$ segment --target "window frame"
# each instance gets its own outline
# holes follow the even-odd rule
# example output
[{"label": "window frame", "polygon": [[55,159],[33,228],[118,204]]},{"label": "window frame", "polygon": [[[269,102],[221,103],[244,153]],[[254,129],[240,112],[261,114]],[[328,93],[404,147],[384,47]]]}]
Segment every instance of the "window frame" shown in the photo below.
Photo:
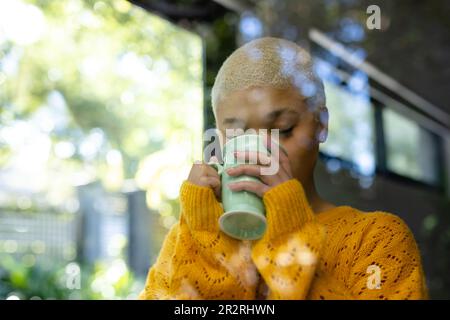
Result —
[{"label": "window frame", "polygon": [[[416,186],[445,195],[445,169],[444,134],[449,132],[449,129],[417,110],[414,106],[400,98],[369,77],[368,81],[369,93],[369,99],[372,108],[374,144],[373,146],[375,161],[375,168],[373,176],[377,176],[384,177],[397,182]],[[389,169],[387,165],[387,157],[386,134],[383,121],[383,111],[389,108],[417,124],[421,130],[425,130],[433,136],[437,150],[437,160],[435,164],[434,169],[438,178],[436,184],[421,180],[397,173]],[[324,48],[313,46],[312,51],[313,60],[318,58],[331,64],[334,74],[341,80],[337,84],[344,87],[347,83],[351,73],[362,70],[349,65]],[[320,159],[336,159],[341,163],[342,168],[359,172],[358,167],[353,161],[319,151]],[[331,63],[327,57],[332,57],[335,63]],[[389,102],[395,106],[388,105]],[[401,113],[397,111],[403,109]]]},{"label": "window frame", "polygon": [[426,181],[413,178],[396,172],[388,168],[388,157],[386,132],[384,124],[384,114],[385,110],[389,109],[395,112],[395,110],[384,104],[372,97],[371,98],[375,107],[374,111],[376,134],[375,132],[376,142],[375,148],[376,154],[376,174],[402,183],[406,183],[424,187],[431,190],[444,193],[445,192],[444,165],[444,148],[443,137],[434,132],[431,131],[412,119],[401,114],[399,115],[414,122],[418,126],[420,130],[423,130],[430,134],[433,138],[436,149],[437,156],[437,160],[433,168],[438,179],[436,183],[431,183]]}]

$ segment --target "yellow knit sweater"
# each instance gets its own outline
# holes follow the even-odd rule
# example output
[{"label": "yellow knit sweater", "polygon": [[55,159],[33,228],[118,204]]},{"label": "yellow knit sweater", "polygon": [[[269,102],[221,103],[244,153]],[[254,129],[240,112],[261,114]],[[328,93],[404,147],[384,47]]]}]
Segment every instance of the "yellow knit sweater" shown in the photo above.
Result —
[{"label": "yellow knit sweater", "polygon": [[317,214],[313,213],[308,203],[301,183],[294,178],[269,190],[262,198],[266,207],[267,229],[263,238],[253,241],[238,241],[219,231],[218,218],[224,211],[210,188],[199,186],[184,180],[180,192],[181,213],[179,222],[172,227],[165,239],[157,261],[149,270],[144,291],[140,293],[139,299],[428,299],[419,251],[413,236],[404,222],[398,217],[388,213],[378,212],[365,213],[347,206],[342,206]]}]

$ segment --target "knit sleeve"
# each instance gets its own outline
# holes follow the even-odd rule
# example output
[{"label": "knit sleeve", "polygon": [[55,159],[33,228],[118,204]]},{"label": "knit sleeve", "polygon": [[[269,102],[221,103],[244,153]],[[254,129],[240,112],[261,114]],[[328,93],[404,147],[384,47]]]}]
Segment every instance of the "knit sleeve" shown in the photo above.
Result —
[{"label": "knit sleeve", "polygon": [[337,232],[333,237],[334,246],[330,248],[328,256],[324,260],[324,265],[318,270],[316,280],[313,282],[310,299],[428,299],[428,295],[419,251],[413,235],[405,223],[399,217],[386,213],[376,212],[374,213],[364,214],[362,218],[344,222],[342,229],[346,232]]},{"label": "knit sleeve", "polygon": [[264,195],[263,200],[266,208],[267,228],[265,235],[253,245],[252,257],[268,288],[267,299],[305,299],[306,297],[318,263],[325,238],[324,227],[316,221],[314,214],[309,206],[301,183],[295,179],[291,179],[271,189]]},{"label": "knit sleeve", "polygon": [[258,280],[258,274],[256,268],[251,260],[251,246],[250,242],[235,240],[219,231],[218,220],[223,210],[210,188],[196,185],[186,181],[181,185],[180,194],[181,213],[179,222],[174,226],[166,237],[156,263],[150,268],[147,278],[145,288],[138,298],[143,299],[254,299]]}]

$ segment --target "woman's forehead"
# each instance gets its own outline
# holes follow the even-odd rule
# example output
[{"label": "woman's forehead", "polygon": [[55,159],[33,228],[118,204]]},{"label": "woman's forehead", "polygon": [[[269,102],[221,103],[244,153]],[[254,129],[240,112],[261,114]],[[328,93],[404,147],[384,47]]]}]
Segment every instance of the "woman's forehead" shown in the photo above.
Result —
[{"label": "woman's forehead", "polygon": [[281,115],[287,114],[301,113],[307,110],[305,100],[297,91],[291,88],[256,87],[234,92],[224,99],[219,105],[217,111],[217,122],[223,125],[252,120],[262,120],[267,121],[274,120]]}]

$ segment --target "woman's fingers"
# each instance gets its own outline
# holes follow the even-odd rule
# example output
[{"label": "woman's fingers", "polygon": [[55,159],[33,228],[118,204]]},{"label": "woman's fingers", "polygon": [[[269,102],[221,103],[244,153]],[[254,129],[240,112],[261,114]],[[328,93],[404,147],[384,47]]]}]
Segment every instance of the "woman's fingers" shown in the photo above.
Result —
[{"label": "woman's fingers", "polygon": [[203,184],[208,186],[212,188],[217,199],[221,200],[221,183],[220,178],[211,176],[202,176],[200,179]]},{"label": "woman's fingers", "polygon": [[210,187],[213,191],[216,197],[220,202],[221,198],[221,182],[220,177],[216,170],[209,165],[202,162],[203,161],[199,161],[194,163],[192,167],[187,180],[192,183],[201,186]]},{"label": "woman's fingers", "polygon": [[285,171],[290,172],[290,164],[288,156],[287,150],[278,143],[274,142],[270,137],[266,136],[265,143],[266,147],[271,153],[272,157],[277,157],[281,168],[283,168]]},{"label": "woman's fingers", "polygon": [[[275,181],[272,176],[279,174],[279,169],[278,160],[274,157],[261,152],[251,151],[238,151],[234,153],[235,157],[240,160],[244,160],[250,164],[241,164],[233,168],[240,168],[234,172],[232,169],[230,175],[246,174],[258,177],[264,182],[268,184],[273,181]],[[276,168],[271,168],[276,165]]]},{"label": "woman's fingers", "polygon": [[231,176],[238,176],[243,175],[252,176],[258,178],[264,183],[268,185],[271,185],[277,182],[277,178],[276,176],[264,175],[261,174],[261,169],[265,167],[257,165],[250,165],[242,164],[244,165],[239,165],[235,167],[228,168],[226,171],[227,174]]},{"label": "woman's fingers", "polygon": [[241,164],[227,169],[226,173],[231,176],[236,176],[245,175],[259,178],[264,185],[268,188],[273,187],[292,178],[289,159],[286,152],[279,144],[266,140],[266,147],[271,151],[270,154],[254,151],[237,151],[233,153],[236,159],[243,160],[246,164]]},{"label": "woman's fingers", "polygon": [[231,176],[248,175],[256,177],[260,177],[261,173],[261,166],[257,165],[249,164],[244,164],[228,168],[226,171],[227,174]]},{"label": "woman's fingers", "polygon": [[216,169],[215,169],[211,166],[207,164],[203,164],[203,170],[202,175],[205,176],[211,177],[215,178],[219,180],[220,179],[220,175],[218,173]]},{"label": "woman's fingers", "polygon": [[250,164],[254,164],[261,165],[266,167],[270,167],[274,166],[278,164],[279,166],[275,174],[277,174],[280,168],[282,169],[281,175],[284,172],[290,173],[291,172],[289,159],[286,152],[284,148],[275,143],[271,143],[271,153],[268,155],[264,153],[260,152],[252,151],[238,151],[234,152],[234,155],[237,159],[246,161]]},{"label": "woman's fingers", "polygon": [[261,197],[269,190],[269,186],[266,185],[260,182],[248,181],[241,181],[237,182],[230,183],[226,186],[232,191],[248,191],[253,193]]},{"label": "woman's fingers", "polygon": [[257,164],[266,166],[270,166],[272,160],[271,156],[261,152],[253,151],[236,151],[235,150],[234,155],[236,159],[248,161],[248,163],[253,164]]}]

